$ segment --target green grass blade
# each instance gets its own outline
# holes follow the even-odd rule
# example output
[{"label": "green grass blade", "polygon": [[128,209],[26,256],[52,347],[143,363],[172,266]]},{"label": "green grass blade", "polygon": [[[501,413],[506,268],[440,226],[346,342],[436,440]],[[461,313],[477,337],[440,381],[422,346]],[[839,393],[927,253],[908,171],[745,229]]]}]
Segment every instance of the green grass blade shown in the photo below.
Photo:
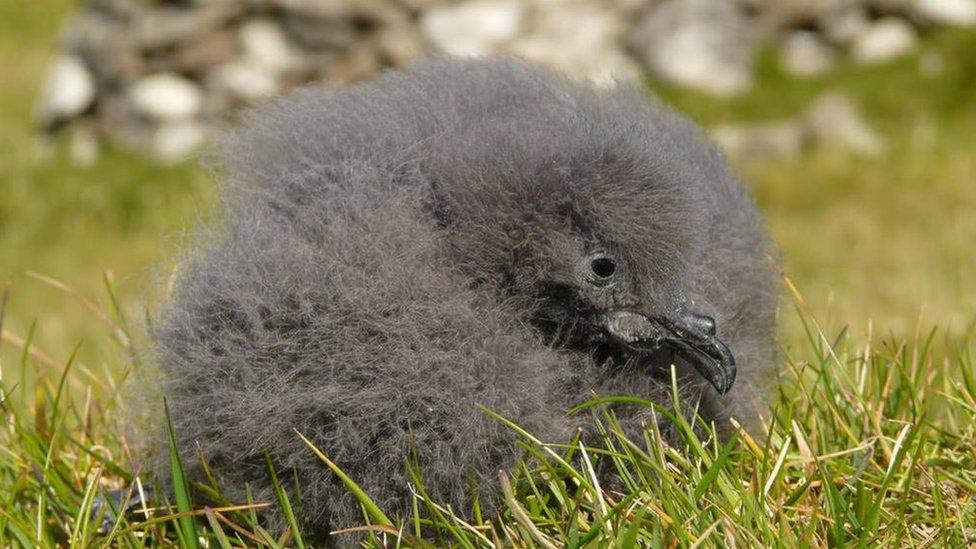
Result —
[{"label": "green grass blade", "polygon": [[737,443],[733,440],[723,445],[721,452],[696,485],[693,494],[693,499],[698,500],[703,496],[714,481],[716,480],[728,461],[731,454]]},{"label": "green grass blade", "polygon": [[371,519],[381,524],[393,527],[393,523],[386,515],[355,481],[353,480],[333,462],[307,438],[300,432],[295,430],[296,434],[304,441],[315,454],[343,483],[350,492],[364,508]]},{"label": "green grass blade", "polygon": [[[176,500],[177,512],[182,513],[192,513],[192,507],[190,490],[181,461],[171,419],[168,404],[164,398],[164,410],[167,429],[169,452],[170,470],[172,486]],[[198,549],[199,545],[195,519],[191,515],[179,517],[178,521],[184,543],[191,549]]]},{"label": "green grass blade", "polygon": [[274,491],[280,507],[293,533],[295,544],[298,549],[304,549],[305,545],[301,535],[299,526],[288,497],[280,482],[270,455],[265,451],[265,459],[270,475]]}]

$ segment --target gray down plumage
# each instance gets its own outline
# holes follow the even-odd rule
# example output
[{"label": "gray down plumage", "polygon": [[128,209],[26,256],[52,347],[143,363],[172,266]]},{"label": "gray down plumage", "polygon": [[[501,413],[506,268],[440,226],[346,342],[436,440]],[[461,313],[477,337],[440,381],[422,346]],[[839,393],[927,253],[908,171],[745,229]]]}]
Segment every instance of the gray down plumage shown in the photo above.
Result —
[{"label": "gray down plumage", "polygon": [[[487,511],[495,504],[497,470],[511,468],[519,456],[514,434],[478,408],[487,406],[548,442],[565,442],[580,429],[588,434],[591,421],[565,412],[596,395],[635,395],[669,405],[667,367],[674,361],[685,401],[722,427],[730,415],[753,422],[774,376],[772,338],[777,279],[758,215],[738,177],[690,121],[633,90],[595,91],[515,60],[434,60],[343,89],[306,88],[254,110],[220,147],[223,220],[199,235],[201,244],[182,261],[173,291],[152,324],[155,350],[178,441],[191,476],[201,477],[197,443],[227,492],[239,498],[249,483],[258,499],[274,500],[263,455],[267,450],[285,478],[298,477],[308,531],[321,532],[362,523],[361,511],[347,490],[295,434],[301,431],[392,514],[409,514],[410,494],[404,460],[415,449],[427,489],[435,499],[462,513],[469,510],[472,482],[478,485]],[[739,374],[730,392],[721,396],[683,358],[659,349],[634,350],[608,339],[599,322],[610,312],[625,310],[655,318],[680,306],[714,317],[720,339],[733,351]],[[615,410],[626,428],[637,433],[650,412],[622,406]]]}]

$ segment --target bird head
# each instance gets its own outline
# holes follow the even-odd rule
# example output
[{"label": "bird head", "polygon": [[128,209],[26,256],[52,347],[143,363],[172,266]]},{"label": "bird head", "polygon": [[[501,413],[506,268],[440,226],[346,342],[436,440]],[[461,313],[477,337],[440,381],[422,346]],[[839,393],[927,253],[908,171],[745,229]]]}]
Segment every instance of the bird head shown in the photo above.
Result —
[{"label": "bird head", "polygon": [[701,260],[711,222],[703,188],[733,188],[733,177],[718,153],[704,141],[691,123],[663,108],[651,108],[638,97],[599,98],[583,95],[538,106],[529,101],[514,101],[498,107],[482,120],[469,120],[432,145],[430,204],[451,262],[463,270],[475,286],[489,286],[518,305],[526,320],[558,347],[631,359],[669,350],[685,359],[722,395],[732,387],[737,369],[730,348],[718,338],[716,322],[687,296],[695,264]]}]

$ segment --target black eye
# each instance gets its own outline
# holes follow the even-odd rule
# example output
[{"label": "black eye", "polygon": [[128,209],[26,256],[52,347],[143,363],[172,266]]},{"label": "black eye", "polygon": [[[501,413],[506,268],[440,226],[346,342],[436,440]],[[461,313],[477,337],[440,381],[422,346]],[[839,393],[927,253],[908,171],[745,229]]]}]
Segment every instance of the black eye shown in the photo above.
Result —
[{"label": "black eye", "polygon": [[592,273],[599,279],[607,279],[613,276],[616,271],[616,265],[611,257],[604,256],[599,256],[591,260],[590,267]]}]

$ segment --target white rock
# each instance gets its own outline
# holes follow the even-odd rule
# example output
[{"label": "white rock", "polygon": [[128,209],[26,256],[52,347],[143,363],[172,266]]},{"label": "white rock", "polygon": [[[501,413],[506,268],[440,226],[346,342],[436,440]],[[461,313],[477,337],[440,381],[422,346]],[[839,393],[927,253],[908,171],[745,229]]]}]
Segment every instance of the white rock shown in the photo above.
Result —
[{"label": "white rock", "polygon": [[153,120],[166,121],[179,120],[192,118],[198,115],[202,109],[203,99],[201,90],[192,82],[187,79],[172,73],[160,73],[145,77],[134,83],[129,91],[128,97],[132,104],[139,113]]},{"label": "white rock", "polygon": [[835,66],[835,54],[832,48],[820,40],[816,33],[808,31],[795,31],[786,36],[780,49],[780,59],[784,69],[791,74],[804,77],[818,76],[828,72]]},{"label": "white rock", "polygon": [[535,4],[524,26],[524,35],[515,41],[509,51],[517,55],[552,68],[574,77],[591,80],[599,85],[608,86],[618,81],[636,81],[640,74],[639,66],[622,50],[623,35],[628,26],[622,14],[618,11],[597,3],[574,0],[549,0]]},{"label": "white rock", "polygon": [[247,102],[257,101],[273,96],[281,91],[281,85],[275,74],[270,70],[261,65],[244,61],[235,61],[215,67],[206,78],[209,84],[226,93],[235,99]]},{"label": "white rock", "polygon": [[729,95],[744,91],[751,86],[754,56],[758,31],[736,4],[727,0],[666,0],[652,8],[630,39],[631,47],[654,75],[666,81],[704,90],[719,95]]},{"label": "white rock", "polygon": [[86,111],[95,98],[96,86],[93,77],[83,62],[75,56],[67,55],[58,59],[50,69],[39,100],[36,111],[36,117],[43,126],[50,126],[74,117]]},{"label": "white rock", "polygon": [[964,27],[971,27],[976,26],[976,0],[911,0],[910,13],[919,20],[928,24],[945,25]]},{"label": "white rock", "polygon": [[881,63],[892,60],[912,52],[917,47],[917,38],[915,30],[903,18],[887,17],[877,21],[855,40],[852,46],[852,56],[856,61],[867,64]]},{"label": "white rock", "polygon": [[162,124],[153,134],[151,144],[153,156],[162,162],[172,163],[185,160],[202,147],[206,140],[206,131],[202,125],[193,121],[176,121]]},{"label": "white rock", "polygon": [[266,68],[274,73],[285,73],[300,68],[302,64],[301,56],[291,44],[281,27],[270,20],[261,18],[249,21],[241,27],[239,33],[242,50],[245,58],[252,63]]},{"label": "white rock", "polygon": [[808,137],[818,144],[849,149],[857,153],[874,157],[884,152],[885,148],[884,140],[863,118],[848,97],[838,92],[826,92],[813,102],[802,117]]},{"label": "white rock", "polygon": [[422,15],[420,25],[423,34],[439,51],[458,56],[484,56],[501,51],[502,47],[514,40],[519,35],[525,13],[525,4],[520,0],[470,0],[457,4],[433,7]]},{"label": "white rock", "polygon": [[825,38],[832,43],[840,45],[848,45],[867,30],[870,24],[870,20],[865,6],[857,2],[843,2],[824,11],[819,18],[819,24]]}]

